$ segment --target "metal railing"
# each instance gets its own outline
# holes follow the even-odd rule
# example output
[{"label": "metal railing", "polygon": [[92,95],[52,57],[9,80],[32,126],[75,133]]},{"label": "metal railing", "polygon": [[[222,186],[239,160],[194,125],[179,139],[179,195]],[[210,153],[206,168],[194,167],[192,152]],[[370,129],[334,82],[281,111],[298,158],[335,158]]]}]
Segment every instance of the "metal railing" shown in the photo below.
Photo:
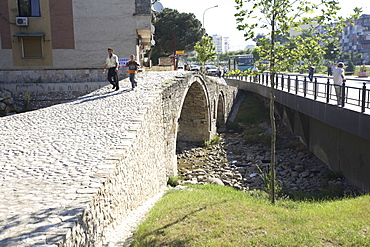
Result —
[{"label": "metal railing", "polygon": [[[348,105],[356,107],[356,108],[350,107],[355,110],[364,113],[366,109],[370,109],[370,89],[367,89],[366,82],[356,79],[347,79],[347,81],[351,81],[362,82],[362,87],[347,86],[345,82],[340,86],[341,95],[337,96],[334,87],[335,85],[331,83],[332,79],[331,77],[323,76],[316,76],[312,82],[309,80],[307,76],[296,74],[277,73],[274,81],[275,83],[275,89],[302,96],[306,98],[309,98],[315,101],[319,101],[328,103],[334,100],[339,106],[344,107]],[[252,83],[256,83],[270,87],[271,83],[270,72],[264,72],[257,76],[247,76],[231,75],[227,78],[236,79]],[[322,82],[317,82],[319,78]]]}]

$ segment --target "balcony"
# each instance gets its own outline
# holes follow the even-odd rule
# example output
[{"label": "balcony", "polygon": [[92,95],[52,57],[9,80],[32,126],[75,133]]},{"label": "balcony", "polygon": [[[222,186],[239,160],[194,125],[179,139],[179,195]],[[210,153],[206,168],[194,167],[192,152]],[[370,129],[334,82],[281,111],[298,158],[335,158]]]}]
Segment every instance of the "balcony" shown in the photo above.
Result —
[{"label": "balcony", "polygon": [[370,40],[358,40],[358,43],[361,44],[370,44]]},{"label": "balcony", "polygon": [[370,48],[365,48],[367,49],[359,49],[359,52],[362,53],[366,53],[370,52]]}]

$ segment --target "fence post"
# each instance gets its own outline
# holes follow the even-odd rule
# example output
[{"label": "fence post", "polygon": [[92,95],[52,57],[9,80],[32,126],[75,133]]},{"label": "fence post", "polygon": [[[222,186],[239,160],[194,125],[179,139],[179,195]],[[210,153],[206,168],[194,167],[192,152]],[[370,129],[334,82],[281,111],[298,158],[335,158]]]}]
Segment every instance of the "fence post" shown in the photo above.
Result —
[{"label": "fence post", "polygon": [[307,85],[307,79],[308,78],[304,77],[304,89],[303,87],[304,93],[304,97],[306,97]]},{"label": "fence post", "polygon": [[329,91],[330,89],[330,80],[328,77],[327,82],[327,86],[326,84],[327,88],[326,93],[327,93],[326,98],[326,103],[329,103],[330,95]]},{"label": "fence post", "polygon": [[295,94],[298,94],[298,84],[299,86],[298,80],[298,76],[296,76],[295,85]]},{"label": "fence post", "polygon": [[276,72],[275,84],[275,88],[278,88],[278,75]]},{"label": "fence post", "polygon": [[290,92],[290,88],[291,80],[290,75],[288,75],[288,80],[287,78],[288,82],[287,80],[288,94]]},{"label": "fence post", "polygon": [[318,99],[317,98],[317,79],[315,76],[314,87],[314,100]]},{"label": "fence post", "polygon": [[362,89],[362,101],[361,112],[363,113],[365,112],[366,96],[366,84],[364,81]]},{"label": "fence post", "polygon": [[281,88],[283,91],[284,87],[284,75],[282,75],[281,80]]},{"label": "fence post", "polygon": [[341,100],[341,106],[344,107],[345,103],[345,82],[342,83],[342,86],[341,97],[342,95]]}]

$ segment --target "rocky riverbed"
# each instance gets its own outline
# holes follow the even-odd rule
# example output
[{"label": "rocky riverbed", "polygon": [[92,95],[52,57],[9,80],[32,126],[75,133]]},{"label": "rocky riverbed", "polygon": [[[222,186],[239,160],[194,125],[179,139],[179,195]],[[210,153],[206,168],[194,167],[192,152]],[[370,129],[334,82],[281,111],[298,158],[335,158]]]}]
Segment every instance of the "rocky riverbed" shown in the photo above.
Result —
[{"label": "rocky riverbed", "polygon": [[[215,183],[232,187],[239,190],[260,190],[265,188],[264,182],[261,175],[268,173],[271,151],[270,146],[260,143],[247,143],[246,132],[242,133],[226,133],[221,136],[221,141],[217,144],[206,147],[195,147],[190,144],[182,143],[178,144],[178,163],[179,175],[184,179],[179,183],[186,184],[196,184]],[[321,196],[339,196],[358,192],[357,188],[350,185],[343,176],[331,170],[300,143],[297,137],[280,124],[277,129],[278,136],[276,147],[276,174],[279,187],[287,194],[299,194]],[[268,125],[265,123],[260,126],[266,132],[270,132]],[[242,127],[247,129],[250,127]]]}]

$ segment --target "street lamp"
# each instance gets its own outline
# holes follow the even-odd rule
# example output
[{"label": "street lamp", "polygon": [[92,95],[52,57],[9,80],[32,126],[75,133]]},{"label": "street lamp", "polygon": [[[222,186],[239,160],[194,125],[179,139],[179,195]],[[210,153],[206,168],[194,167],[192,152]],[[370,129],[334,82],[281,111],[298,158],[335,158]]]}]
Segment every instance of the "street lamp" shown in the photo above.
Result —
[{"label": "street lamp", "polygon": [[203,14],[203,34],[202,34],[204,37],[205,28],[204,24],[204,20],[205,12],[209,9],[213,8],[218,7],[218,5],[214,5],[216,6],[210,7],[206,9],[205,10]]}]

